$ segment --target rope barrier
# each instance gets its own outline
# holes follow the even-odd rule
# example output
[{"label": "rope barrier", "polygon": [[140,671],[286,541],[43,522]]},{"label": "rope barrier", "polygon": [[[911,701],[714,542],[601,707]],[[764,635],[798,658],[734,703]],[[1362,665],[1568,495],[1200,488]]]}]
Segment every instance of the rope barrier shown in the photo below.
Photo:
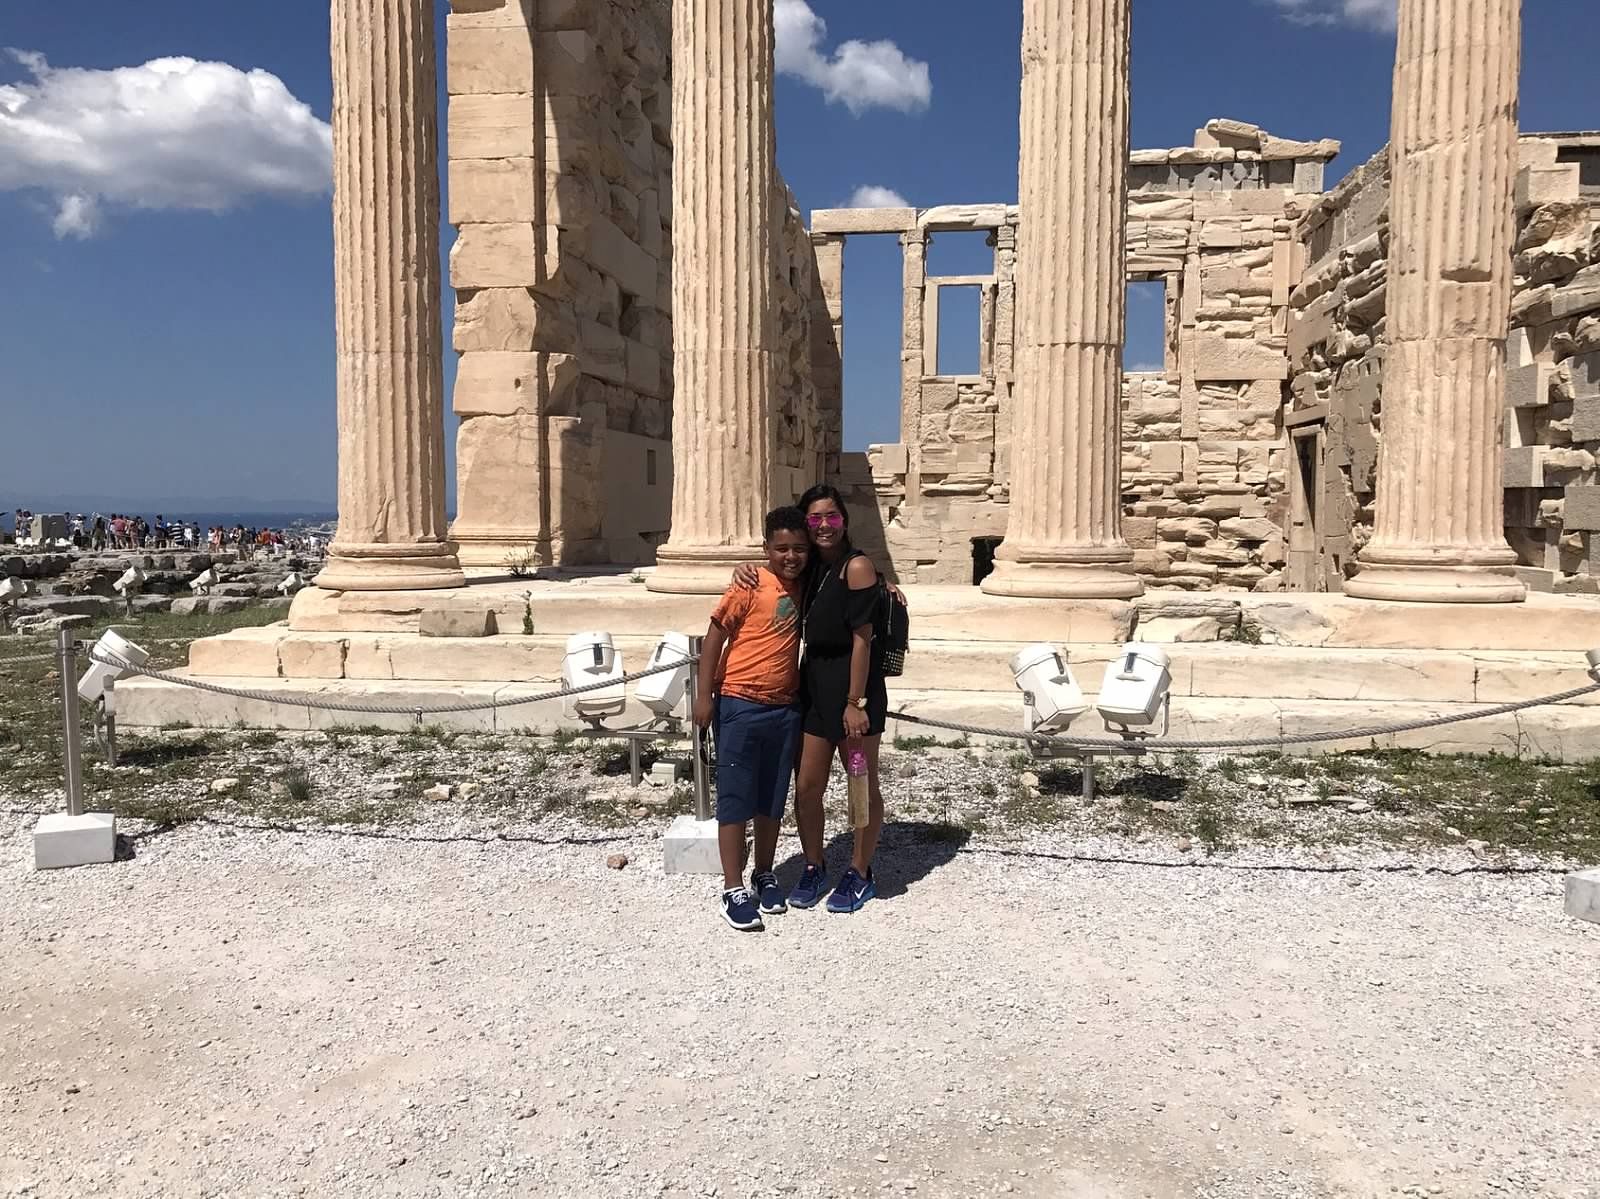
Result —
[{"label": "rope barrier", "polygon": [[1147,751],[1231,749],[1271,749],[1286,746],[1366,739],[1463,723],[1548,705],[1558,704],[1600,691],[1599,683],[1543,697],[1478,709],[1471,712],[1343,730],[1314,733],[1284,734],[1275,737],[1182,739],[1168,737],[1140,739],[1074,737],[998,729],[933,719],[902,712],[891,712],[888,717],[911,724],[967,734],[1046,745],[1069,751],[1099,752],[1116,750],[1125,752],[1134,747]]},{"label": "rope barrier", "polygon": [[[1458,724],[1560,703],[1600,692],[1600,682],[1538,698],[1435,717],[1314,733],[1283,733],[1273,737],[1245,738],[1155,738],[1076,737],[1036,733],[940,720],[901,711],[888,713],[890,718],[910,724],[975,736],[1026,742],[1072,752],[1145,751],[1174,751],[1263,749],[1373,738]],[[526,697],[434,705],[401,705],[320,700],[307,697],[288,698],[265,691],[231,688],[136,665],[112,655],[90,651],[89,659],[136,675],[203,692],[268,704],[356,714],[429,716],[496,710],[562,699],[624,685],[681,668],[682,660],[598,682],[560,689]]]},{"label": "rope barrier", "polygon": [[619,677],[525,697],[433,705],[401,705],[318,700],[306,696],[290,698],[263,691],[225,687],[166,672],[151,670],[108,654],[91,651],[88,655],[91,661],[121,669],[128,673],[199,691],[273,705],[355,714],[416,716],[443,715],[504,709],[561,699],[633,683],[652,676],[677,670],[685,664],[685,660],[678,660]]}]

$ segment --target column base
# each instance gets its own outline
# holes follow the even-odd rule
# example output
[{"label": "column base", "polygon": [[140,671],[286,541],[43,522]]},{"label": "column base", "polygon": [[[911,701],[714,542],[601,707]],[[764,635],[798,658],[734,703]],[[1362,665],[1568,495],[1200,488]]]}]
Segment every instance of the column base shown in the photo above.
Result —
[{"label": "column base", "polygon": [[444,589],[464,587],[466,582],[452,543],[442,542],[424,543],[340,544],[336,539],[330,548],[328,562],[314,581],[318,588],[329,591],[395,591]]},{"label": "column base", "polygon": [[1132,599],[1144,594],[1144,584],[1132,571],[1131,564],[1122,570],[1111,564],[1001,561],[981,585],[981,590],[988,595],[1004,597],[1051,599]]},{"label": "column base", "polygon": [[667,545],[658,552],[656,569],[647,577],[646,586],[652,592],[671,594],[720,595],[730,586],[733,571],[743,563],[765,563],[766,557],[761,544],[747,546],[686,547],[679,550]]},{"label": "column base", "polygon": [[1491,604],[1524,602],[1527,595],[1527,588],[1512,572],[1511,566],[1435,566],[1362,564],[1358,574],[1343,584],[1344,595],[1370,600],[1431,603],[1468,603]]},{"label": "column base", "polygon": [[538,568],[550,566],[553,561],[551,541],[548,537],[535,530],[471,530],[452,526],[451,539],[455,545],[459,564],[464,567],[510,569],[508,558],[527,556],[531,559],[528,564],[529,574]]}]

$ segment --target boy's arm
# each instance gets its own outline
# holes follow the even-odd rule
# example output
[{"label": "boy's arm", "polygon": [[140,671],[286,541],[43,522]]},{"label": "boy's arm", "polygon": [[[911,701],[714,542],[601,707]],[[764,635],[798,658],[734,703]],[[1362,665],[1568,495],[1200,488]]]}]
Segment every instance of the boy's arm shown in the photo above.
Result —
[{"label": "boy's arm", "polygon": [[702,643],[702,652],[697,679],[697,686],[693,709],[694,724],[707,728],[712,722],[714,710],[713,690],[717,673],[728,638],[727,631],[713,619]]}]

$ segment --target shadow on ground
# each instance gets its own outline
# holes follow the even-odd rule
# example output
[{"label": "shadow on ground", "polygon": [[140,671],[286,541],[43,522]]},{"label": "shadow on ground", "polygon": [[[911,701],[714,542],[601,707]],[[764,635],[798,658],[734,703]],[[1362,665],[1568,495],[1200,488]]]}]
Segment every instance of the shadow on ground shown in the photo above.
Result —
[{"label": "shadow on ground", "polygon": [[[881,899],[891,899],[903,895],[938,869],[948,864],[963,850],[971,836],[970,831],[956,826],[919,821],[885,821],[873,872]],[[849,865],[854,843],[853,833],[847,830],[834,835],[824,849],[830,882],[834,882]],[[787,891],[797,882],[804,865],[803,855],[796,852],[776,867],[780,883]]]}]

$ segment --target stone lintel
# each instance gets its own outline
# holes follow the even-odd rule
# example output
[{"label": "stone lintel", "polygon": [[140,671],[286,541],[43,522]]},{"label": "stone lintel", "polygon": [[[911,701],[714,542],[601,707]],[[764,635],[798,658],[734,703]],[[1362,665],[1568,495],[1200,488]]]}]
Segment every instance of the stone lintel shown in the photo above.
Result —
[{"label": "stone lintel", "polygon": [[917,228],[917,210],[912,208],[847,208],[813,210],[810,230],[812,234],[885,234],[907,232]]}]

